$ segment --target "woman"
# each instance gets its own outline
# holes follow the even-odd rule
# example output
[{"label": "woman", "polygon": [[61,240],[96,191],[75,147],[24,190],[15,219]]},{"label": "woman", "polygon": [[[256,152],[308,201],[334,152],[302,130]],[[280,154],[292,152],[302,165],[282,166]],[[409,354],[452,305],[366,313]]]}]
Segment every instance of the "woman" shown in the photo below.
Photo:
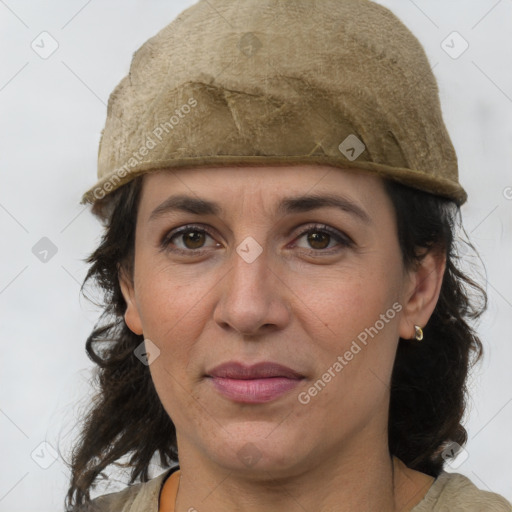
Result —
[{"label": "woman", "polygon": [[[106,225],[103,241],[88,261],[92,264],[86,280],[95,279],[106,292],[105,316],[86,342],[88,353],[99,366],[100,392],[87,419],[72,461],[72,480],[66,505],[77,510],[161,511],[276,510],[355,511],[512,510],[505,498],[479,489],[463,475],[443,472],[444,462],[457,454],[467,437],[461,421],[465,408],[465,382],[470,365],[481,353],[481,341],[467,322],[484,311],[469,295],[468,286],[486,296],[481,288],[458,270],[454,243],[457,220],[466,195],[458,180],[456,156],[442,119],[436,83],[420,44],[389,10],[365,0],[304,2],[204,0],[189,8],[135,53],[129,73],[112,93],[99,153],[99,182],[83,196]],[[89,501],[89,492],[100,472],[126,455],[135,486]],[[149,464],[156,453],[167,471],[149,481]]]}]

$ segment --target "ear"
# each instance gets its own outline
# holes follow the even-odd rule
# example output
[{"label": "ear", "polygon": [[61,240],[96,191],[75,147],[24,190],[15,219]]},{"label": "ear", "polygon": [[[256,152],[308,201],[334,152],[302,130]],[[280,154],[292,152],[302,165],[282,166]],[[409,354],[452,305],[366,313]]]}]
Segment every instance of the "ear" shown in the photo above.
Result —
[{"label": "ear", "polygon": [[119,282],[122,293],[127,306],[124,316],[125,322],[130,330],[136,334],[141,335],[143,334],[142,324],[141,320],[135,299],[135,296],[133,280],[127,275],[125,269],[121,268],[119,270]]},{"label": "ear", "polygon": [[400,320],[399,329],[399,336],[404,339],[413,339],[415,335],[414,325],[419,325],[422,329],[427,324],[436,306],[440,293],[444,274],[446,266],[446,256],[443,250],[430,249],[423,257],[421,261],[414,270],[409,271],[403,298],[403,312]]}]

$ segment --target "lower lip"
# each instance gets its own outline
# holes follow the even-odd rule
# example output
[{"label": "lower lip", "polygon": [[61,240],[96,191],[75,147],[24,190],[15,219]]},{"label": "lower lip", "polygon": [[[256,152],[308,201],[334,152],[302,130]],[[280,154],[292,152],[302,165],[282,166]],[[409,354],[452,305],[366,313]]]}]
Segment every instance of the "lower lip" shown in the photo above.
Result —
[{"label": "lower lip", "polygon": [[264,403],[275,399],[294,388],[300,383],[301,379],[293,379],[280,377],[242,380],[238,379],[215,377],[211,377],[212,383],[219,392],[226,397],[234,401],[242,403]]}]

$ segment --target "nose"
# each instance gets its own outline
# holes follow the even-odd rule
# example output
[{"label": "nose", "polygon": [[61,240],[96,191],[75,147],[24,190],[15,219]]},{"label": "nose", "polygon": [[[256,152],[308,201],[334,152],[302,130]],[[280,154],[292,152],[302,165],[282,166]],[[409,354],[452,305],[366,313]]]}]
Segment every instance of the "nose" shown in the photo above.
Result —
[{"label": "nose", "polygon": [[231,267],[218,287],[219,298],[214,311],[214,321],[225,330],[232,330],[240,334],[253,337],[282,329],[290,322],[291,312],[289,301],[291,291],[286,284],[282,276],[278,276],[278,271],[269,265],[269,259],[265,250],[252,262],[247,261],[234,250]]}]

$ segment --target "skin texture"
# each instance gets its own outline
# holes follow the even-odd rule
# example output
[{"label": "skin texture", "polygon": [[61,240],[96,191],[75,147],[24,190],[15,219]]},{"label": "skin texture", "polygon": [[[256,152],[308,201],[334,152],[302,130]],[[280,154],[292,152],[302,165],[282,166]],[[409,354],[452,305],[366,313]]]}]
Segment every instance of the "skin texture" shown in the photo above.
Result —
[{"label": "skin texture", "polygon": [[[399,337],[414,338],[414,324],[425,326],[437,303],[445,265],[444,257],[428,253],[418,268],[406,271],[403,267],[392,204],[379,177],[358,171],[306,165],[280,167],[202,168],[155,172],[145,176],[137,221],[134,272],[120,279],[127,306],[125,320],[130,329],[150,340],[161,351],[149,367],[161,402],[176,426],[181,473],[176,512],[191,509],[216,511],[382,511],[409,510],[423,498],[434,479],[412,470],[389,455],[387,443],[389,384]],[[270,360],[287,366],[305,376],[296,388],[265,404],[239,404],[219,394],[205,374],[218,364],[234,360],[248,364]],[[282,214],[275,208],[282,198],[310,194],[330,193],[347,199],[365,212],[370,222],[364,222],[352,213],[332,207]],[[366,329],[376,324],[384,314],[388,322],[362,347],[308,403],[301,403],[297,396],[308,391]],[[222,210],[216,216],[169,210],[150,220],[151,213],[170,196],[179,194],[218,202]],[[264,251],[250,264],[235,251],[250,235]],[[192,242],[181,234],[171,239],[170,232],[187,224],[210,230],[211,234],[196,235]],[[303,233],[317,224],[325,225],[353,241],[348,246],[316,227],[314,238]]]}]

